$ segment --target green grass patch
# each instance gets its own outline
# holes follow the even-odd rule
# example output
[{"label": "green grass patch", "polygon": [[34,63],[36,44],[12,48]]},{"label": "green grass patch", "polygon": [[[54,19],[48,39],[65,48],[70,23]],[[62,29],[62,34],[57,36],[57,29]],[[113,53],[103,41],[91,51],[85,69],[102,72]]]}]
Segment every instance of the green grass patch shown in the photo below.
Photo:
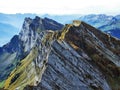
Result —
[{"label": "green grass patch", "polygon": [[0,88],[3,88],[5,81],[1,81],[3,82],[0,82]]}]

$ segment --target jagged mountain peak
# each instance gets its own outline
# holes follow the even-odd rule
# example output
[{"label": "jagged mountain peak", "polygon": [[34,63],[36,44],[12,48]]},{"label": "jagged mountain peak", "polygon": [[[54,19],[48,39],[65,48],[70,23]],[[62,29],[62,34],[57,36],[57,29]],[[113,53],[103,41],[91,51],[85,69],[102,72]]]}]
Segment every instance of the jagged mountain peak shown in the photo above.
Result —
[{"label": "jagged mountain peak", "polygon": [[27,17],[23,20],[29,23],[33,22],[31,21],[33,20],[29,17]]},{"label": "jagged mountain peak", "polygon": [[[37,16],[34,19],[32,19],[28,17],[28,18],[25,19],[25,21],[29,21],[30,23],[33,24],[34,27],[36,25],[37,26],[39,24],[39,25],[42,24],[45,29],[45,30],[61,30],[63,26],[63,25],[53,20],[46,17],[45,18],[41,18]],[[54,28],[50,27],[50,26],[54,26]],[[36,24],[34,25],[34,24]],[[32,22],[31,22],[32,21]],[[54,25],[55,25],[55,26]]]},{"label": "jagged mountain peak", "polygon": [[[75,20],[74,20],[72,24],[67,24],[62,28],[57,30],[58,26],[61,27],[61,24],[59,24],[54,21],[37,17],[33,19],[28,18],[24,23],[21,31],[19,35],[20,45],[19,50],[20,48],[19,53],[17,52],[11,53],[13,54],[3,53],[3,56],[5,57],[1,57],[0,64],[1,64],[0,67],[4,66],[5,68],[4,69],[0,69],[1,76],[0,77],[0,88],[2,88],[12,90],[18,89],[31,90],[29,89],[36,90],[42,90],[40,89],[49,90],[104,90],[110,90],[114,89],[116,90],[120,88],[119,81],[120,71],[119,66],[120,68],[120,41],[107,34],[104,33],[85,23],[81,21]],[[17,58],[16,55],[22,57]],[[7,72],[1,73],[4,71],[9,71]],[[16,57],[14,58],[11,57]]]}]

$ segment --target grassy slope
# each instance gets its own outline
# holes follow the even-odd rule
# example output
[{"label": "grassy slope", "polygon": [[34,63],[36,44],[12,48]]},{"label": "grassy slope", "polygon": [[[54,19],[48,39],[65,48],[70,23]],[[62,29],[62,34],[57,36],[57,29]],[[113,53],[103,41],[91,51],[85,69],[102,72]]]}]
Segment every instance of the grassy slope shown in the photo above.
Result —
[{"label": "grassy slope", "polygon": [[[34,77],[35,79],[34,75],[35,77],[34,73],[31,72],[31,75],[29,76],[28,73],[29,72],[32,70],[33,64],[32,66],[32,61],[33,61],[37,54],[37,49],[32,49],[32,50],[28,56],[22,60],[21,59],[20,65],[15,68],[11,73],[10,75],[5,82],[4,87],[6,89],[13,90],[18,87],[20,89],[21,89],[28,84],[32,84],[34,81]],[[28,79],[28,75],[29,77]]]}]

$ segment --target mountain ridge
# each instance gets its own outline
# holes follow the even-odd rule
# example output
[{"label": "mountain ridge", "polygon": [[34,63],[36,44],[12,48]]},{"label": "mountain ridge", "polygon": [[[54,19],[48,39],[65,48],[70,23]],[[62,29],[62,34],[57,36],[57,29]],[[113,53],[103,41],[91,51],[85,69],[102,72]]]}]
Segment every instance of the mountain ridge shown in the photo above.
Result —
[{"label": "mountain ridge", "polygon": [[[74,20],[78,19],[83,21],[103,31],[107,31],[108,29],[108,32],[105,33],[108,33],[109,31],[109,30],[112,32],[108,34],[112,34],[110,35],[114,36],[118,38],[120,38],[119,35],[116,35],[116,30],[119,30],[119,22],[120,20],[119,15],[115,16],[113,16],[102,14],[98,14],[82,15],[50,15],[46,14],[48,15],[37,15],[42,17],[45,18],[45,17],[50,18],[62,24],[71,23],[72,21],[72,20],[76,19]],[[24,23],[24,18],[27,17],[35,18],[34,17],[38,14],[28,14],[30,13],[26,14],[4,14],[0,13],[0,23],[10,24],[8,25],[12,26],[11,25],[15,27],[10,30],[8,28],[0,24],[0,28],[1,27],[3,26],[3,28],[1,28],[1,32],[2,34],[5,30],[6,31],[5,33],[0,35],[1,36],[2,36],[0,41],[4,43],[1,43],[1,46],[7,43],[13,35],[18,34],[19,34],[18,31],[19,33],[22,26],[23,21]],[[112,29],[117,29],[115,30]],[[46,21],[48,21],[47,19]],[[54,29],[53,27],[52,29]],[[6,36],[7,34],[7,38]],[[119,31],[118,32],[119,34]]]},{"label": "mountain ridge", "polygon": [[[60,83],[57,83],[57,80],[56,82],[56,86],[51,86],[49,81],[46,81],[47,76],[46,75],[45,73],[45,77],[43,73],[43,78],[44,78],[41,82],[37,87],[31,88],[34,90],[34,89],[37,90],[38,87],[38,89],[42,89],[42,88],[46,90],[49,88],[50,90],[50,87],[55,89],[59,89],[57,88],[62,89],[63,89]],[[52,46],[56,48],[53,48],[53,53],[55,49],[55,52],[59,54],[60,55],[61,55],[60,52],[58,53],[59,50],[57,48],[60,43],[61,44],[63,43],[58,42],[56,43],[59,43],[58,45],[56,44]],[[107,86],[104,86],[104,89],[103,88],[92,85],[89,85],[94,89],[99,89],[97,88],[102,89],[104,90],[105,89],[106,90],[105,87]],[[84,52],[84,58],[86,58],[86,60],[90,60],[90,58],[88,58],[88,57]],[[72,45],[74,49],[79,48],[79,46],[77,46],[74,44],[72,44]],[[51,65],[51,62],[50,61],[51,60],[53,59],[50,59],[50,60],[48,58],[49,62],[48,60],[48,65],[49,69],[51,66],[50,67],[49,64]],[[86,90],[88,90],[87,86],[85,87],[79,87]],[[74,36],[73,35],[73,34],[72,32],[72,36],[71,36],[70,35],[68,39],[71,39],[69,38]],[[71,25],[69,25],[65,28],[68,28],[70,26],[71,28]],[[49,72],[50,73],[48,69],[46,72],[47,74]],[[31,89],[28,87],[27,87],[27,90]],[[68,89],[69,88],[71,90],[70,87],[65,88]],[[60,66],[57,70],[59,71]],[[67,32],[65,31],[64,30],[63,28],[63,31],[64,32]],[[81,44],[80,47],[83,47],[84,48]],[[44,83],[48,83],[49,84],[44,84]],[[49,79],[48,80],[51,78],[48,76]],[[76,88],[73,89],[77,89],[77,85]],[[63,37],[62,40],[64,40],[64,39]],[[63,45],[62,49],[64,46],[64,44]],[[54,60],[56,63],[57,61]],[[76,39],[73,40],[76,41]],[[64,41],[62,42],[66,43]],[[66,46],[67,44],[68,43],[65,44]],[[87,52],[91,53],[88,51],[87,51]],[[110,64],[112,64],[111,61]],[[60,86],[57,85],[60,84]],[[72,89],[74,88],[72,87],[71,87]],[[68,35],[70,34],[65,34]],[[61,36],[64,37],[66,36]],[[65,49],[68,50],[70,49]],[[78,51],[80,52],[79,49]],[[61,59],[64,60],[66,59]],[[52,64],[52,66],[53,65],[55,64]],[[76,28],[75,26],[74,28]],[[68,31],[67,33],[69,33]],[[61,35],[63,35],[62,33]],[[61,37],[60,40],[61,41]],[[70,40],[68,40],[66,40],[68,41]],[[66,48],[68,48],[67,46]],[[93,54],[92,52],[91,54]],[[50,57],[52,57],[51,55]],[[62,58],[61,56],[60,58]],[[67,60],[69,60],[68,58]],[[113,73],[115,73],[114,71]],[[108,88],[106,89],[108,90]],[[99,61],[98,62],[99,64]]]},{"label": "mountain ridge", "polygon": [[[118,83],[119,81],[120,71],[119,66],[120,60],[119,62],[120,56],[120,40],[113,37],[104,33],[85,23],[77,20],[74,20],[72,24],[66,24],[60,31],[58,27],[58,31],[54,30],[52,32],[51,27],[51,26],[56,28],[58,24],[55,25],[50,22],[50,27],[47,25],[49,29],[46,30],[43,21],[41,24],[41,18],[37,17],[34,19],[26,18],[23,25],[22,29],[19,35],[20,43],[17,44],[20,45],[20,46],[18,51],[13,52],[9,55],[3,52],[3,56],[0,56],[1,60],[2,60],[0,64],[4,65],[5,62],[6,65],[6,69],[0,69],[2,77],[5,75],[7,76],[4,79],[0,81],[0,88],[8,89],[12,89],[12,90],[16,89],[35,90],[43,89],[48,90],[57,90],[55,89],[62,90],[74,90],[72,89],[79,90],[79,89],[86,90],[92,90],[90,89],[96,90],[100,89],[101,90],[109,90],[114,89],[116,90],[120,88]],[[15,63],[11,67],[11,62],[8,64],[6,64],[8,60],[9,60]],[[15,56],[15,58],[9,59],[5,59],[7,55],[8,58]],[[9,71],[10,74],[1,72],[4,71]],[[2,63],[1,64],[2,61],[6,61]],[[7,65],[8,65],[10,66],[8,68]],[[17,52],[18,54],[15,53]],[[11,70],[8,69],[13,69]]]}]

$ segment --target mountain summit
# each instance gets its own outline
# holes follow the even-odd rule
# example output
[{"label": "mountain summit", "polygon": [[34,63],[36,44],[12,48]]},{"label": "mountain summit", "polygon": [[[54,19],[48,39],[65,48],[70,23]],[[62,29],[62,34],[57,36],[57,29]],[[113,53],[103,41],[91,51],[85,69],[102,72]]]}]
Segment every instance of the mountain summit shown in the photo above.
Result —
[{"label": "mountain summit", "polygon": [[[1,48],[0,49],[1,56],[0,57],[0,67],[5,67],[0,69],[0,88],[11,90],[67,90],[119,90],[120,86],[119,81],[120,83],[120,40],[117,39],[96,29],[93,27],[81,21],[74,20],[72,24],[67,24],[64,26],[50,19],[46,18],[43,19],[37,16],[35,19],[26,18],[19,36],[17,36],[9,43]],[[12,45],[13,45],[13,49],[7,49]],[[16,42],[14,47],[14,42]]]}]

